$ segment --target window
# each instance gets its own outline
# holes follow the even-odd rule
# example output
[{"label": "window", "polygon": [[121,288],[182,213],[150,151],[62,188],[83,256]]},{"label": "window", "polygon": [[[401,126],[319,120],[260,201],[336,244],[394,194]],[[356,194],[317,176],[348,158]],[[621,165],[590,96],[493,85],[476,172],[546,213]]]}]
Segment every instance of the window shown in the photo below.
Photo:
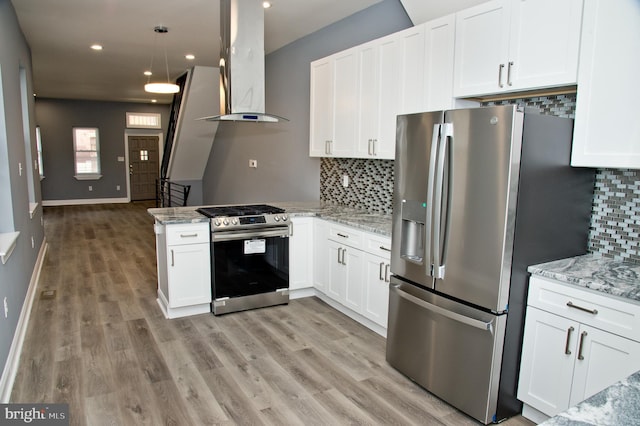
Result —
[{"label": "window", "polygon": [[45,178],[44,177],[42,151],[42,142],[41,137],[40,128],[38,125],[36,128],[36,135],[37,157],[38,167],[40,178],[41,179]]},{"label": "window", "polygon": [[157,113],[133,113],[127,112],[126,114],[127,128],[144,128],[161,129],[161,114]]},{"label": "window", "polygon": [[75,177],[80,180],[101,178],[100,171],[99,137],[97,128],[74,128],[73,130],[75,165]]}]

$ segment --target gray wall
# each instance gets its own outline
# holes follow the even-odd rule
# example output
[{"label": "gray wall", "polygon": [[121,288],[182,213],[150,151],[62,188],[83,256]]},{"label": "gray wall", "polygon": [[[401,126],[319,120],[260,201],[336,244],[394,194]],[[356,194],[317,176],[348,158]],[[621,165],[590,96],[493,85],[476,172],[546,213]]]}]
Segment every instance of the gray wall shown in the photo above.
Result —
[{"label": "gray wall", "polygon": [[[320,159],[309,157],[309,66],[312,61],[351,47],[412,26],[399,0],[385,0],[380,3],[290,44],[266,56],[266,109],[268,113],[286,117],[291,121],[274,124],[220,123],[203,180],[203,200],[205,204],[248,203],[256,202],[320,200]],[[248,168],[248,159],[256,159],[258,163],[257,169]]]},{"label": "gray wall", "polygon": [[[135,103],[87,101],[81,100],[37,99],[35,103],[36,123],[40,127],[43,149],[43,166],[45,178],[42,182],[42,199],[48,201],[111,198],[127,198],[126,181],[126,163],[117,161],[118,156],[125,157],[126,112],[162,113],[162,137],[166,137],[170,106]],[[102,179],[94,181],[77,181],[75,177],[72,127],[98,127],[99,134]],[[158,130],[134,129],[140,133],[148,132],[155,134]],[[120,191],[116,190],[116,185],[120,185]],[[93,191],[87,190],[91,184]]]},{"label": "gray wall", "polygon": [[[26,138],[23,126],[23,112],[20,88],[20,67],[26,71],[27,94],[33,93],[30,50],[20,28],[12,5],[9,0],[0,0],[0,114],[0,203],[0,233],[16,231],[20,232],[15,249],[5,265],[0,263],[0,307],[6,297],[8,308],[8,317],[4,319],[4,311],[0,316],[0,365],[5,366],[20,314],[40,248],[44,240],[44,231],[41,224],[42,212],[41,205],[36,210],[32,219],[29,213],[29,202],[40,202],[41,197],[36,175],[31,199],[30,200],[27,173],[34,173],[33,167],[29,167],[27,155],[36,158],[33,96],[27,96],[26,113],[25,119],[28,125]],[[22,173],[18,172],[20,163],[23,167]]]}]

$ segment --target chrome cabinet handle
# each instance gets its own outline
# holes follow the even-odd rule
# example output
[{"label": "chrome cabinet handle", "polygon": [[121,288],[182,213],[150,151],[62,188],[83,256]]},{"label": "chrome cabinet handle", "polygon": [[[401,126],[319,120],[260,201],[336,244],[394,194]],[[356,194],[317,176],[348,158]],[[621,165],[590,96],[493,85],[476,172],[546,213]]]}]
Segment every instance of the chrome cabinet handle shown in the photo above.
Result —
[{"label": "chrome cabinet handle", "polygon": [[379,249],[385,251],[389,252],[392,250],[383,246],[380,246]]},{"label": "chrome cabinet handle", "polygon": [[385,279],[383,275],[383,270],[384,262],[380,262],[379,267],[379,277],[380,281],[385,281]]},{"label": "chrome cabinet handle", "polygon": [[513,60],[508,62],[507,77],[507,84],[510,86],[512,86],[511,75],[511,71],[514,64]]},{"label": "chrome cabinet handle", "polygon": [[566,303],[566,305],[567,307],[579,310],[585,312],[595,315],[599,314],[598,313],[597,309],[590,309],[575,305],[570,301]]},{"label": "chrome cabinet handle", "polygon": [[341,263],[346,266],[345,256],[346,250],[347,249],[343,249],[342,252],[342,259]]},{"label": "chrome cabinet handle", "polygon": [[180,237],[183,238],[191,238],[196,237],[199,235],[196,233],[192,233],[194,234],[180,234]]},{"label": "chrome cabinet handle", "polygon": [[342,233],[337,233],[338,236],[344,238],[349,238],[349,237],[348,235],[340,234]]},{"label": "chrome cabinet handle", "polygon": [[583,352],[583,348],[584,338],[589,334],[585,331],[583,331],[580,336],[579,346],[578,355],[578,360],[584,360]]},{"label": "chrome cabinet handle", "polygon": [[372,152],[372,139],[368,139],[368,155],[373,155]]},{"label": "chrome cabinet handle", "polygon": [[377,139],[372,139],[372,148],[371,155],[376,156],[376,145]]},{"label": "chrome cabinet handle", "polygon": [[171,251],[171,266],[173,267],[175,264],[174,254],[174,250],[172,248]]},{"label": "chrome cabinet handle", "polygon": [[343,249],[339,247],[338,250],[338,256],[337,261],[340,265],[341,261],[341,252]]},{"label": "chrome cabinet handle", "polygon": [[389,277],[390,268],[390,264],[386,264],[385,267],[385,276],[384,281],[388,283],[390,282]]},{"label": "chrome cabinet handle", "polygon": [[499,87],[502,88],[504,87],[504,84],[502,82],[502,73],[505,66],[504,64],[500,64],[499,67],[499,72],[498,79]]},{"label": "chrome cabinet handle", "polygon": [[573,331],[574,331],[574,327],[572,325],[567,331],[565,347],[565,351],[563,352],[567,355],[571,355],[571,351],[569,349],[570,341],[570,337]]}]

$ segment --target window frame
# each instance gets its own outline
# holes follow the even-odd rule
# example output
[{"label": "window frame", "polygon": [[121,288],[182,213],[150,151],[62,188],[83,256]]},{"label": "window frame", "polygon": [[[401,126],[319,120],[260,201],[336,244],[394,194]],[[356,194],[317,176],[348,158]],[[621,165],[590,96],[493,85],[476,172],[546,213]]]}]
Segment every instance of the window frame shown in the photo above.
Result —
[{"label": "window frame", "polygon": [[[95,127],[72,127],[73,138],[74,172],[75,172],[74,177],[78,180],[97,180],[102,177],[101,170],[100,143],[99,128]],[[89,172],[78,172],[78,163],[77,154],[80,152],[96,153],[97,162],[97,170]],[[82,150],[78,148],[79,131],[86,131],[89,130],[95,130],[95,150]]]}]

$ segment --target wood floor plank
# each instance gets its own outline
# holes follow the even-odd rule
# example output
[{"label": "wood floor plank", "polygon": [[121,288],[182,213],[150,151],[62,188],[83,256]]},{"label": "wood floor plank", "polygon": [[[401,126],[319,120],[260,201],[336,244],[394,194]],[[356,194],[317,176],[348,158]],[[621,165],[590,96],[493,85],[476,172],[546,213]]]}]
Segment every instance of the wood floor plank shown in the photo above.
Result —
[{"label": "wood floor plank", "polygon": [[85,412],[87,425],[105,426],[109,426],[122,424],[118,401],[115,393],[107,393],[86,398],[86,407]]},{"label": "wood floor plank", "polygon": [[129,331],[132,344],[140,365],[148,381],[152,383],[169,380],[171,379],[169,371],[160,353],[155,340],[149,329],[147,321],[143,319],[127,321],[128,332]]},{"label": "wood floor plank", "polygon": [[239,387],[224,367],[219,369],[209,370],[202,373],[204,380],[221,407],[232,422],[239,425],[258,425],[262,423],[259,411],[253,406],[251,401],[243,392],[239,390]]}]

